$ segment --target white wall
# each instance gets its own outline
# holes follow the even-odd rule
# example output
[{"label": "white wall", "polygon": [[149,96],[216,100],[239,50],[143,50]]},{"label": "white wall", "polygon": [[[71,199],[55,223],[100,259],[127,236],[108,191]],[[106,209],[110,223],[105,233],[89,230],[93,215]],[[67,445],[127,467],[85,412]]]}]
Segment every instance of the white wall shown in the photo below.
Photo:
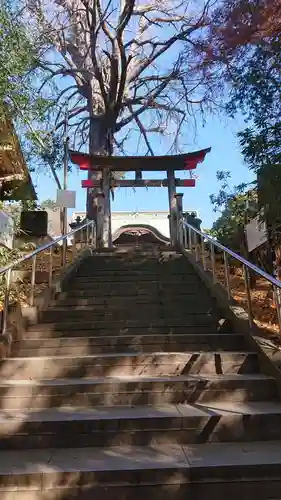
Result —
[{"label": "white wall", "polygon": [[127,225],[133,224],[134,225],[149,225],[155,228],[165,237],[169,238],[169,228],[168,211],[162,212],[138,212],[135,213],[131,212],[112,212],[112,235],[121,227]]},{"label": "white wall", "polygon": [[[168,238],[170,237],[169,230],[169,226],[168,211],[153,211],[131,212],[125,212],[112,212],[111,216],[112,236],[120,227],[131,224],[136,225],[149,225],[155,228],[164,236]],[[82,220],[86,214],[85,212],[74,212],[72,216],[72,220],[75,221],[76,217],[80,216]]]}]

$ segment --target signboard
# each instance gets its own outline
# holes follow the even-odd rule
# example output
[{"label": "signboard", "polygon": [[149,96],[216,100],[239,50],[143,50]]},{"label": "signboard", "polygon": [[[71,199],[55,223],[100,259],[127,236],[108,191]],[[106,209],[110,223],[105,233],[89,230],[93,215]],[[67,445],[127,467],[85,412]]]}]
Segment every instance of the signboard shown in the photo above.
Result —
[{"label": "signboard", "polygon": [[14,222],[13,218],[9,216],[6,212],[0,210],[0,245],[5,247],[11,249],[13,248],[14,234]]},{"label": "signboard", "polygon": [[75,208],[76,204],[76,193],[75,191],[65,190],[57,190],[57,205],[64,208]]},{"label": "signboard", "polygon": [[268,237],[267,232],[266,222],[260,220],[259,216],[250,221],[245,227],[247,244],[249,252],[253,251],[255,249],[267,241]]}]

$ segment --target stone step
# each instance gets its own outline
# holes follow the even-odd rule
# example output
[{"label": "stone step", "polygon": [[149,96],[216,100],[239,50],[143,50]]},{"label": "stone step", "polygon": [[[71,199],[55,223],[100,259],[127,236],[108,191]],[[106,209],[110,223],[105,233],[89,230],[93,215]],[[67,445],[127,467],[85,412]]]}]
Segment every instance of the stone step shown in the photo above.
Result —
[{"label": "stone step", "polygon": [[[181,336],[193,334],[202,334],[207,335],[216,333],[216,328],[212,325],[194,325],[184,326],[180,325],[174,326],[159,326],[153,325],[141,327],[135,326],[121,326],[113,325],[109,326],[103,325],[96,325],[92,328],[92,323],[84,325],[73,322],[70,327],[69,324],[65,328],[65,324],[60,326],[58,323],[52,325],[48,324],[43,325],[41,324],[31,326],[28,331],[29,337],[39,339],[49,337],[57,338],[70,337],[114,337],[116,338],[126,336],[138,337],[144,335],[162,335],[165,331],[165,335],[174,336],[174,335]],[[216,335],[224,336],[226,334],[217,332]]]},{"label": "stone step", "polygon": [[138,279],[144,276],[146,281],[149,280],[154,281],[161,280],[165,275],[169,281],[172,278],[179,278],[181,281],[182,276],[189,277],[194,276],[194,271],[192,266],[171,266],[169,267],[161,265],[157,265],[152,267],[142,266],[127,267],[121,266],[113,268],[107,268],[93,267],[83,270],[78,270],[76,275],[73,279],[78,281],[95,280],[95,278],[101,279],[102,278],[112,278],[113,282],[115,277],[125,277]]},{"label": "stone step", "polygon": [[140,286],[143,284],[150,285],[157,284],[168,286],[178,284],[182,284],[186,286],[192,286],[197,283],[201,284],[198,276],[194,274],[190,274],[166,275],[166,273],[158,276],[154,275],[146,275],[142,273],[142,274],[134,276],[132,275],[113,275],[108,277],[103,275],[90,277],[81,278],[75,277],[71,282],[71,287],[76,288],[81,288],[85,287],[90,288],[103,285],[109,285],[122,287],[131,284],[136,284]]},{"label": "stone step", "polygon": [[[75,306],[79,307],[84,306],[92,307],[92,309],[101,308],[103,307],[115,309],[120,308],[122,309],[135,306],[138,307],[145,307],[149,306],[154,307],[174,307],[183,308],[188,304],[192,304],[193,307],[199,303],[198,298],[190,294],[174,296],[161,296],[152,298],[152,297],[145,295],[125,296],[127,297],[119,296],[110,296],[100,297],[97,293],[95,297],[89,294],[89,297],[82,298],[78,297],[74,297],[66,298],[62,293],[62,297],[58,296],[57,300],[53,301],[50,306],[53,308],[70,307]],[[211,299],[207,295],[203,296],[200,293],[200,305],[205,304],[212,304]]]},{"label": "stone step", "polygon": [[231,334],[214,334],[210,333],[204,334],[160,334],[155,334],[108,336],[102,335],[90,337],[74,337],[33,338],[28,337],[23,339],[19,342],[13,344],[13,351],[16,356],[27,356],[69,355],[98,354],[115,352],[136,352],[140,351],[148,353],[157,351],[162,352],[176,351],[180,352],[199,349],[205,352],[214,351],[234,351],[241,350],[246,351],[246,343],[243,335]]},{"label": "stone step", "polygon": [[122,307],[118,306],[114,307],[110,306],[81,306],[71,307],[59,306],[40,311],[40,321],[44,323],[69,320],[70,316],[73,322],[79,320],[86,321],[96,321],[100,319],[102,321],[107,320],[111,321],[126,320],[124,321],[143,319],[144,317],[153,320],[160,320],[166,318],[170,320],[174,318],[178,319],[180,318],[188,324],[189,322],[189,316],[210,315],[213,309],[210,302],[191,302],[187,301],[184,307],[179,304],[175,304],[171,303],[164,306],[160,305],[139,304],[129,306],[124,302]]},{"label": "stone step", "polygon": [[269,401],[277,399],[277,388],[275,379],[259,374],[234,374],[214,375],[201,373],[200,375],[188,375],[155,377],[135,376],[127,377],[123,376],[115,377],[94,377],[85,379],[77,378],[54,379],[37,381],[31,380],[2,379],[0,385],[0,393],[2,409],[50,408],[65,405],[89,407],[98,406],[124,406],[177,404],[182,403],[193,404],[201,402],[220,401],[244,402],[253,401]]},{"label": "stone step", "polygon": [[0,378],[32,379],[39,380],[59,377],[83,377],[148,376],[155,377],[177,375],[198,374],[202,372],[206,374],[259,373],[259,361],[256,353],[230,352],[202,352],[198,351],[181,353],[173,352],[161,353],[155,352],[150,354],[146,353],[119,353],[113,354],[72,356],[24,357],[5,358],[1,361],[0,370]]},{"label": "stone step", "polygon": [[156,328],[162,328],[171,330],[176,327],[181,327],[181,330],[188,333],[189,327],[199,333],[203,333],[207,331],[216,331],[216,323],[210,314],[194,314],[181,318],[177,317],[167,318],[160,318],[148,319],[144,317],[135,319],[121,319],[115,321],[109,317],[108,319],[100,319],[84,321],[77,317],[77,321],[72,320],[68,317],[68,321],[63,319],[59,321],[54,322],[52,318],[44,318],[45,322],[34,325],[29,328],[29,332],[55,331],[59,332],[76,330],[83,331],[92,331],[105,333],[104,330],[115,330],[115,332],[128,333],[128,329],[132,328],[137,335],[137,329],[146,330],[150,330]]},{"label": "stone step", "polygon": [[167,288],[160,285],[146,283],[148,284],[140,286],[133,284],[129,284],[126,286],[119,286],[120,284],[110,286],[109,284],[103,283],[104,284],[99,284],[94,288],[81,289],[70,287],[58,294],[58,299],[66,299],[79,297],[90,298],[124,298],[124,300],[136,298],[136,299],[143,298],[151,299],[155,300],[161,298],[168,300],[172,300],[178,297],[186,298],[195,296],[195,294],[205,298],[207,296],[205,288],[199,284],[195,284],[192,286],[187,286],[184,284],[169,285]]},{"label": "stone step", "polygon": [[88,281],[93,281],[97,278],[112,278],[112,282],[118,277],[124,278],[127,280],[131,281],[131,279],[155,281],[162,280],[165,275],[168,281],[172,278],[178,278],[180,282],[183,278],[187,278],[194,275],[194,270],[191,265],[178,267],[170,267],[158,265],[157,267],[151,268],[144,266],[140,268],[130,268],[124,267],[113,269],[106,269],[94,268],[85,269],[84,271],[78,270],[73,281],[79,281],[83,282]]},{"label": "stone step", "polygon": [[141,259],[129,261],[127,260],[122,260],[114,262],[108,261],[86,261],[79,266],[77,270],[78,275],[90,272],[103,272],[108,273],[118,271],[136,272],[143,271],[149,273],[161,270],[165,272],[182,271],[191,272],[193,268],[187,258],[177,259],[178,260],[166,259],[151,259],[153,260]]},{"label": "stone step", "polygon": [[225,443],[182,445],[115,446],[104,448],[71,448],[56,450],[50,448],[43,450],[2,451],[0,455],[0,472],[1,500],[20,500],[35,500],[65,498],[88,500],[95,498],[102,500],[142,500],[145,496],[159,500],[196,500],[207,498],[214,500],[226,496],[230,500],[236,500],[238,494],[243,498],[254,498],[258,500],[279,499],[281,487],[280,469],[281,465],[281,441],[251,443]]},{"label": "stone step", "polygon": [[65,407],[37,410],[0,410],[0,449],[29,449],[80,447],[100,447],[125,445],[174,444],[185,444],[245,441],[266,441],[276,439],[281,440],[281,404],[258,402],[244,404],[225,401],[220,403],[212,402],[205,404],[189,405],[185,404],[148,407],[115,407],[77,408]]}]

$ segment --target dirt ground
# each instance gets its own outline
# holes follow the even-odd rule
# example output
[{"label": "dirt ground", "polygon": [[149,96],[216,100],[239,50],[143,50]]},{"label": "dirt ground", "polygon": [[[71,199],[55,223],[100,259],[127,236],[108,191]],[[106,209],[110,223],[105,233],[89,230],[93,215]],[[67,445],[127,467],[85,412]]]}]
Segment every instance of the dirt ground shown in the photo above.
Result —
[{"label": "dirt ground", "polygon": [[[252,309],[254,317],[256,323],[262,330],[265,335],[276,343],[281,344],[281,338],[278,325],[277,310],[273,296],[272,286],[264,278],[258,278],[254,287],[251,291],[252,303]],[[242,270],[242,267],[232,267],[230,275],[230,285],[233,299],[244,309],[248,310],[247,298],[245,290],[244,278]],[[216,261],[216,279],[225,287],[225,280],[224,265],[220,262]],[[211,270],[211,262],[208,258],[207,264],[208,269]]]},{"label": "dirt ground", "polygon": [[[17,269],[21,271],[28,271],[28,276],[21,280],[17,280],[17,283],[12,283],[10,291],[10,302],[20,302],[23,307],[28,305],[31,292],[31,277],[32,261],[28,260],[19,266]],[[39,294],[42,291],[49,285],[50,256],[49,251],[37,255],[36,260],[36,272],[37,282],[35,284],[35,295]],[[57,251],[53,251],[52,256],[53,280],[54,281],[59,278],[62,269],[61,262],[61,250]],[[72,262],[72,253],[71,249],[68,249],[66,258],[66,262],[68,263]],[[3,289],[1,290],[0,307],[0,312],[3,308]]]}]

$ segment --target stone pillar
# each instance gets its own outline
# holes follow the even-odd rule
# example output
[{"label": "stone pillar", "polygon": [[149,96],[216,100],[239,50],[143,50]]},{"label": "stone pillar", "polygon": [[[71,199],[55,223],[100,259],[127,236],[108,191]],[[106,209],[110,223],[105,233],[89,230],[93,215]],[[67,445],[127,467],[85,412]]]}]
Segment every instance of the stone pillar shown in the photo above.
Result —
[{"label": "stone pillar", "polygon": [[177,214],[176,197],[175,199],[176,192],[176,188],[175,175],[174,170],[168,170],[167,172],[168,190],[169,201],[170,221],[170,243],[173,248],[176,244],[177,234],[177,226],[176,228],[177,220]]},{"label": "stone pillar", "polygon": [[183,215],[183,193],[179,193],[175,194],[175,195],[177,211],[177,246],[180,246],[180,248],[183,244],[183,233],[182,226],[179,225],[179,221],[182,219]]}]

